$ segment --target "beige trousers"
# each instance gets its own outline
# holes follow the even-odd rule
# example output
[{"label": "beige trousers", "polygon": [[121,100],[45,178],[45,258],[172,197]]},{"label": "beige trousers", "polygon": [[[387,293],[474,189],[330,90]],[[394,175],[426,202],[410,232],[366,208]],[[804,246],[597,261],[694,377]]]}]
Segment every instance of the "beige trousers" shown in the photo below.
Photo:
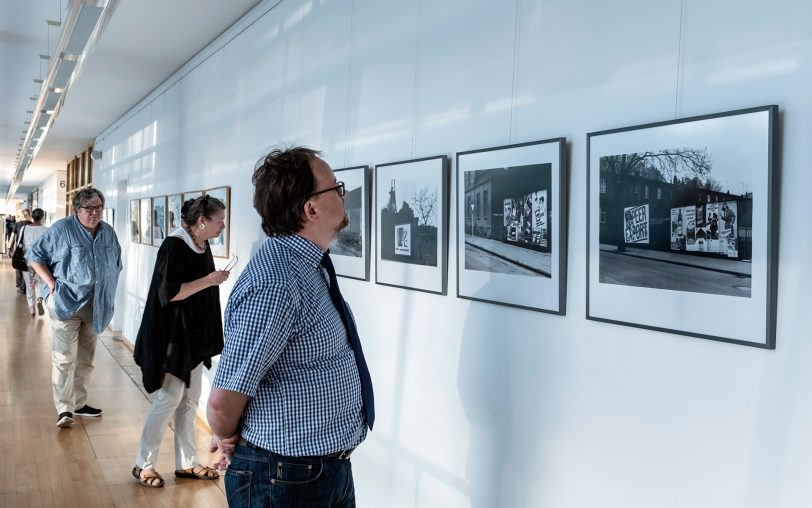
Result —
[{"label": "beige trousers", "polygon": [[87,388],[92,370],[97,338],[93,331],[93,298],[75,314],[66,320],[60,320],[53,307],[53,296],[49,300],[48,309],[53,329],[52,372],[52,381],[54,402],[58,413],[72,412],[84,406],[87,396]]},{"label": "beige trousers", "polygon": [[136,465],[144,469],[155,468],[161,442],[171,418],[174,413],[174,436],[176,469],[186,469],[197,466],[195,437],[196,411],[201,392],[201,383],[203,364],[201,363],[190,373],[190,385],[188,389],[183,381],[171,374],[165,374],[162,386],[157,392],[144,425],[136,458]]}]

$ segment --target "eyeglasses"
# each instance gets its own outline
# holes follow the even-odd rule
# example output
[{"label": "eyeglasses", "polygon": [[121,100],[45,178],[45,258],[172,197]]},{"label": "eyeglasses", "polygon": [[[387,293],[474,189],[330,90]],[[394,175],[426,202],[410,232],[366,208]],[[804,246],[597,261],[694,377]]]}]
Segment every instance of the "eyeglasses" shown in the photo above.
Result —
[{"label": "eyeglasses", "polygon": [[95,212],[100,214],[103,210],[105,205],[98,205],[96,206],[82,206],[78,208],[84,209],[88,214]]},{"label": "eyeglasses", "polygon": [[309,199],[320,194],[335,190],[342,198],[345,194],[345,187],[344,182],[339,181],[336,186],[316,192],[309,195],[308,198]]},{"label": "eyeglasses", "polygon": [[238,258],[236,254],[232,254],[231,258],[227,264],[225,268],[222,269],[222,271],[231,271],[236,265],[238,261]]}]

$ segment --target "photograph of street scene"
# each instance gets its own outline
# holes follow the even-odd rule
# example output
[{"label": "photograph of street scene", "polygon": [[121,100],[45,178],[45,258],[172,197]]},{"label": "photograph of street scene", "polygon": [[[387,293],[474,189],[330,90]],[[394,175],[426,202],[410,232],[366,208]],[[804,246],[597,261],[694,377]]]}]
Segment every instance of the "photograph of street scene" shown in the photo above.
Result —
[{"label": "photograph of street scene", "polygon": [[378,200],[386,204],[380,210],[380,259],[394,262],[437,267],[438,233],[437,221],[440,189],[430,182],[413,179],[389,179],[388,200]]},{"label": "photograph of street scene", "polygon": [[459,204],[464,208],[465,268],[471,270],[538,277],[551,277],[551,252],[552,246],[551,213],[551,163],[544,163],[464,172],[464,201]]},{"label": "photograph of street scene", "polygon": [[707,146],[690,146],[652,151],[602,156],[599,160],[600,246],[599,281],[603,283],[750,298],[751,294],[752,225],[752,207],[753,199],[752,170],[734,163],[727,157],[714,158],[714,154]]},{"label": "photograph of street scene", "polygon": [[363,190],[361,186],[357,186],[353,188],[347,187],[344,199],[344,204],[345,212],[349,220],[349,224],[343,229],[339,233],[330,246],[331,255],[338,255],[361,258],[363,253],[362,220],[362,208]]}]

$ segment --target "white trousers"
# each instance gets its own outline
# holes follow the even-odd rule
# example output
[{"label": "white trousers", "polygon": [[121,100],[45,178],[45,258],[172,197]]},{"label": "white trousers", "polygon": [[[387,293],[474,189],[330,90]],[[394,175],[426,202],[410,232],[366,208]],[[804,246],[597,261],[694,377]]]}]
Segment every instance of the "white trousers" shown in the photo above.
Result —
[{"label": "white trousers", "polygon": [[195,438],[196,410],[201,391],[201,382],[203,366],[201,362],[190,374],[190,385],[188,389],[182,380],[170,374],[165,374],[162,386],[157,392],[145,422],[136,459],[136,465],[144,469],[155,468],[162,439],[171,418],[174,413],[174,436],[176,469],[186,469],[197,466]]},{"label": "white trousers", "polygon": [[55,311],[52,296],[49,300],[48,309],[53,330],[52,369],[52,383],[54,403],[58,414],[65,412],[73,412],[77,409],[83,407],[87,398],[87,387],[93,367],[97,337],[93,332],[93,298],[75,314],[66,320],[60,320]]},{"label": "white trousers", "polygon": [[28,270],[22,273],[26,289],[26,298],[29,309],[34,309],[36,303],[36,299],[42,297],[41,291],[39,287],[41,282],[39,277],[30,265],[28,265]]}]

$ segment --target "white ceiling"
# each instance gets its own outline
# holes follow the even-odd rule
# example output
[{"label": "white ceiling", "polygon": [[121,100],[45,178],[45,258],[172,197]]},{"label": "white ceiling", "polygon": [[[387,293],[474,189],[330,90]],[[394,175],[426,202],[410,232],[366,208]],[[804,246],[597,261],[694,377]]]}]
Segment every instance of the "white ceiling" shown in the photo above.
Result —
[{"label": "white ceiling", "polygon": [[[93,139],[259,2],[261,0],[118,0],[116,8],[92,54],[87,57],[81,74],[67,93],[64,104],[36,158],[28,168],[17,192],[20,196],[32,190],[55,171],[65,169],[67,161],[92,143]],[[0,0],[0,146],[0,198],[4,198],[15,171],[14,159],[31,115],[25,112],[35,105],[29,98],[39,93],[39,86],[32,81],[46,74],[48,62],[39,58],[55,45],[60,28],[48,28],[46,20],[58,20],[67,7],[69,0]]]}]

